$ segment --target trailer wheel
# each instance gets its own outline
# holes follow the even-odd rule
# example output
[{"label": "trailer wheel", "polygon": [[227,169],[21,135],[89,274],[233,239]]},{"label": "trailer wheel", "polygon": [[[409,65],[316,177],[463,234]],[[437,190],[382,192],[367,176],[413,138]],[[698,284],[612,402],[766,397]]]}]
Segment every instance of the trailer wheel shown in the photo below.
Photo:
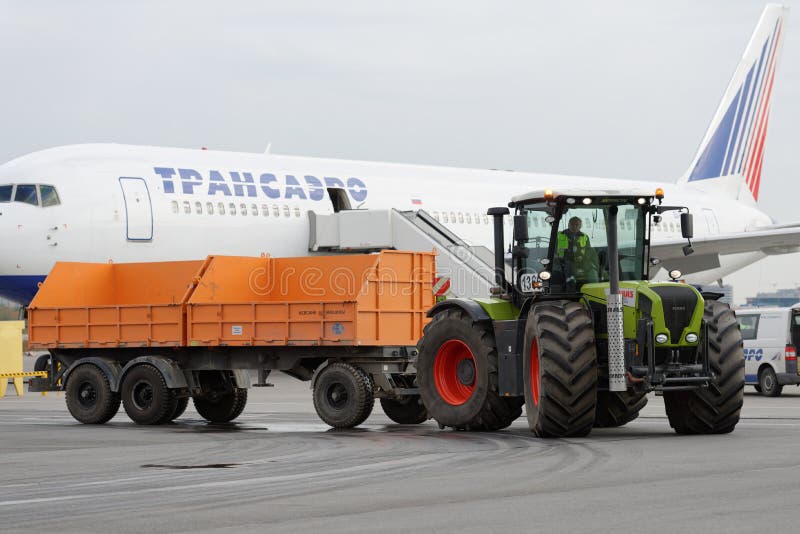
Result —
[{"label": "trailer wheel", "polygon": [[189,397],[182,397],[177,399],[176,407],[174,412],[172,413],[170,417],[166,422],[173,421],[183,415],[188,406]]},{"label": "trailer wheel", "polygon": [[596,349],[591,317],[586,309],[580,303],[571,301],[553,301],[540,304],[531,309],[526,322],[524,341],[524,367],[523,374],[527,420],[530,430],[540,437],[579,437],[589,434],[595,421],[598,379]]},{"label": "trailer wheel", "polygon": [[759,383],[760,393],[765,396],[770,397],[777,397],[781,395],[783,389],[782,385],[778,384],[777,377],[773,369],[767,366],[760,372],[758,377]]},{"label": "trailer wheel", "polygon": [[91,364],[82,364],[70,372],[65,389],[66,405],[71,415],[78,421],[85,424],[102,424],[113,418],[119,410],[120,402],[119,394],[112,392],[108,378],[99,368]]},{"label": "trailer wheel", "polygon": [[313,401],[316,412],[322,420],[333,428],[342,429],[352,428],[364,422],[370,415],[374,405],[373,387],[369,375],[357,367],[343,362],[333,362],[322,369],[314,382]]},{"label": "trailer wheel", "polygon": [[247,388],[234,388],[233,392],[218,394],[214,394],[201,397],[195,397],[194,402],[195,408],[201,416],[210,422],[215,423],[225,423],[230,422],[237,418],[243,411],[247,401]]},{"label": "trailer wheel", "polygon": [[598,428],[607,427],[620,427],[632,421],[638,417],[641,409],[647,404],[648,400],[645,392],[640,393],[630,391],[622,392],[598,391],[597,396],[597,402],[594,426]]},{"label": "trailer wheel", "polygon": [[420,388],[420,396],[429,415],[441,425],[460,430],[492,431],[507,427],[521,415],[522,397],[503,398],[499,395],[498,382],[498,360],[493,330],[490,323],[475,322],[460,308],[450,308],[437,313],[426,327],[418,344],[417,380]]},{"label": "trailer wheel", "polygon": [[122,384],[121,391],[123,407],[131,420],[138,424],[145,425],[152,425],[167,422],[176,409],[178,400],[173,392],[169,389],[163,376],[154,366],[147,364],[141,364],[134,367],[125,374]]},{"label": "trailer wheel", "polygon": [[709,366],[713,376],[711,384],[707,387],[689,391],[664,391],[664,402],[670,424],[678,434],[720,434],[732,432],[738,422],[743,401],[744,383],[744,364],[742,336],[734,314],[726,304],[716,301],[705,302],[704,320],[708,327]]},{"label": "trailer wheel", "polygon": [[420,424],[424,422],[428,419],[428,414],[422,401],[419,396],[402,396],[396,399],[380,398],[380,404],[385,414],[394,422],[403,425]]},{"label": "trailer wheel", "polygon": [[41,355],[35,361],[33,370],[36,372],[43,372],[48,370],[49,363],[50,359],[50,355]]}]

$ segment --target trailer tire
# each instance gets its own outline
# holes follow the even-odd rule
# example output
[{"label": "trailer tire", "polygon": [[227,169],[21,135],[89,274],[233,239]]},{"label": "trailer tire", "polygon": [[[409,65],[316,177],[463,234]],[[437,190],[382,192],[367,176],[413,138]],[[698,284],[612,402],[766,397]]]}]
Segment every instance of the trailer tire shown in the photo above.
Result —
[{"label": "trailer tire", "polygon": [[474,321],[462,308],[454,307],[445,309],[436,314],[424,330],[418,346],[417,378],[421,398],[429,416],[434,419],[442,426],[449,426],[457,430],[494,431],[505,428],[521,415],[523,401],[521,397],[504,398],[499,395],[498,380],[498,359],[492,324],[485,321]]},{"label": "trailer tire", "polygon": [[130,419],[139,425],[156,425],[169,421],[177,406],[178,400],[173,392],[167,386],[166,381],[160,371],[154,366],[147,364],[139,364],[127,371],[122,382],[121,393],[123,406]]},{"label": "trailer tire", "polygon": [[113,418],[119,410],[120,402],[120,395],[111,391],[109,379],[97,366],[90,364],[82,364],[70,372],[65,389],[65,398],[68,411],[78,421],[85,424],[103,424]]},{"label": "trailer tire", "polygon": [[172,413],[170,417],[166,422],[174,421],[184,414],[188,406],[189,397],[182,397],[177,399],[176,407],[174,412]]},{"label": "trailer tire", "polygon": [[398,424],[405,425],[420,424],[425,422],[428,418],[428,414],[422,401],[419,396],[402,396],[396,399],[384,398],[379,399],[381,406],[385,414],[393,421]]},{"label": "trailer tire", "polygon": [[591,316],[584,306],[578,302],[564,300],[546,302],[532,307],[526,322],[523,349],[523,376],[527,419],[530,430],[539,437],[581,437],[589,434],[595,422],[598,378],[596,348]]},{"label": "trailer tire", "polygon": [[609,428],[622,426],[632,421],[638,417],[640,410],[646,406],[648,400],[645,392],[636,392],[628,391],[622,392],[598,391],[597,396],[597,403],[594,427],[599,428]]},{"label": "trailer tire", "polygon": [[36,360],[34,364],[33,370],[36,372],[44,372],[48,370],[50,358],[50,355],[40,355]]},{"label": "trailer tire", "polygon": [[371,413],[374,406],[374,397],[372,381],[368,373],[357,367],[343,362],[333,362],[322,369],[314,381],[313,400],[315,409],[319,417],[327,424],[336,429],[348,429],[359,425],[365,421]]},{"label": "trailer tire", "polygon": [[745,380],[742,336],[734,313],[727,305],[718,301],[705,302],[704,320],[708,327],[709,365],[713,378],[708,387],[689,391],[664,391],[664,402],[670,425],[678,434],[722,434],[732,432],[738,422],[743,401],[744,384]]},{"label": "trailer tire", "polygon": [[227,423],[232,421],[238,417],[244,409],[247,399],[247,388],[234,388],[233,391],[220,394],[198,397],[193,398],[195,408],[202,417],[212,423]]}]

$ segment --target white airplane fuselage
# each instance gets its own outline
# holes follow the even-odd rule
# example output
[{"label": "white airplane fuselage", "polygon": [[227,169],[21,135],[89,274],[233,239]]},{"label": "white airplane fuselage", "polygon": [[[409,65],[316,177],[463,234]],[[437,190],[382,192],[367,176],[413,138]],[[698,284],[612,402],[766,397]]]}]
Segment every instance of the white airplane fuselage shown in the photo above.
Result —
[{"label": "white airplane fuselage", "polygon": [[[108,144],[66,146],[33,153],[0,166],[0,187],[6,184],[37,184],[55,186],[60,203],[44,207],[15,201],[0,203],[0,295],[26,304],[56,261],[121,262],[199,259],[211,254],[293,256],[308,255],[309,211],[326,214],[335,211],[331,193],[354,209],[396,208],[405,210],[424,209],[470,244],[492,247],[492,222],[485,214],[488,207],[505,205],[512,196],[537,188],[625,188],[662,187],[665,192],[665,204],[687,206],[694,215],[696,236],[741,232],[771,223],[770,217],[753,206],[729,198],[705,193],[695,187],[666,183],[470,169],[228,152]],[[707,284],[765,256],[756,251],[723,257],[719,267],[690,275],[688,281]],[[668,212],[651,235],[653,243],[681,238],[678,212]]]}]

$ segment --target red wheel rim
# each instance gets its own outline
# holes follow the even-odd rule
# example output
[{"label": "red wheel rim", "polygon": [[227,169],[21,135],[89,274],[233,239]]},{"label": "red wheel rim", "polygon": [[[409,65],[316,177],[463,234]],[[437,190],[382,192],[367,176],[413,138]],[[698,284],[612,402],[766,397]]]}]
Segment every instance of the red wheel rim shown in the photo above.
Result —
[{"label": "red wheel rim", "polygon": [[[461,405],[468,401],[475,389],[475,378],[477,374],[477,366],[475,358],[469,347],[462,341],[452,338],[441,345],[436,355],[433,372],[435,387],[444,401],[451,405]],[[471,380],[465,380],[465,369],[469,369],[470,362],[473,370]],[[461,366],[461,377],[459,371],[459,366]]]},{"label": "red wheel rim", "polygon": [[538,407],[540,395],[540,369],[537,338],[534,338],[531,348],[530,357],[530,379],[531,395],[534,405]]}]

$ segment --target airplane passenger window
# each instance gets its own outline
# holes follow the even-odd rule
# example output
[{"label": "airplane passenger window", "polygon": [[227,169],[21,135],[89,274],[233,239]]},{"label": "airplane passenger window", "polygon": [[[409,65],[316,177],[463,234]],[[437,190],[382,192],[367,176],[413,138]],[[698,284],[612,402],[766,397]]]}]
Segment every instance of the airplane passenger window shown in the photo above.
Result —
[{"label": "airplane passenger window", "polygon": [[236,215],[236,207],[234,203],[232,201],[229,205],[229,214],[232,215]]},{"label": "airplane passenger window", "polygon": [[262,214],[264,217],[268,217],[269,215],[269,209],[268,205],[264,204],[262,204]]},{"label": "airplane passenger window", "polygon": [[466,222],[467,224],[471,224],[472,222],[472,217],[470,213],[468,211],[465,216]]},{"label": "airplane passenger window", "polygon": [[213,215],[214,213],[214,206],[212,202],[207,202],[206,206],[206,210],[209,215]]},{"label": "airplane passenger window", "polygon": [[171,204],[172,213],[177,214],[179,213],[179,205],[177,201],[172,201]]},{"label": "airplane passenger window", "polygon": [[223,215],[225,215],[225,206],[223,202],[219,202],[218,205],[218,214]]},{"label": "airplane passenger window", "polygon": [[462,224],[464,223],[464,217],[462,212],[458,212],[458,222]]},{"label": "airplane passenger window", "polygon": [[432,214],[433,218],[438,221],[439,219],[439,215],[438,211],[434,211]]},{"label": "airplane passenger window", "polygon": [[453,223],[457,222],[456,221],[456,217],[454,212],[450,212],[450,218]]},{"label": "airplane passenger window", "polygon": [[4,185],[0,187],[0,202],[10,202],[12,193],[13,185]]},{"label": "airplane passenger window", "polygon": [[297,206],[294,207],[294,212],[295,216],[299,218],[301,215],[301,211],[299,207]]},{"label": "airplane passenger window", "polygon": [[448,223],[449,221],[448,216],[449,215],[445,212],[442,213],[443,221],[444,223]]},{"label": "airplane passenger window", "polygon": [[60,204],[60,200],[55,188],[49,185],[40,185],[39,187],[42,203],[42,207],[48,207],[58,205]]},{"label": "airplane passenger window", "polygon": [[483,221],[485,225],[487,225],[489,224],[488,217],[487,215],[483,215]]},{"label": "airplane passenger window", "polygon": [[202,214],[202,203],[198,201],[198,202],[195,203],[195,213],[198,214]]},{"label": "airplane passenger window", "polygon": [[246,204],[242,203],[240,205],[241,215],[246,216],[247,214],[247,209]]},{"label": "airplane passenger window", "polygon": [[283,213],[285,217],[290,217],[290,209],[288,205],[283,205]]},{"label": "airplane passenger window", "polygon": [[190,214],[191,212],[191,206],[189,201],[183,201],[183,209],[185,214]]},{"label": "airplane passenger window", "polygon": [[251,215],[254,216],[258,216],[259,214],[258,207],[256,204],[252,204],[251,207]]},{"label": "airplane passenger window", "polygon": [[280,214],[278,205],[273,205],[273,213],[274,217],[279,217]]},{"label": "airplane passenger window", "polygon": [[32,184],[25,184],[23,185],[17,185],[14,200],[17,202],[27,203],[35,206],[39,205],[37,192],[36,190],[36,186]]}]

